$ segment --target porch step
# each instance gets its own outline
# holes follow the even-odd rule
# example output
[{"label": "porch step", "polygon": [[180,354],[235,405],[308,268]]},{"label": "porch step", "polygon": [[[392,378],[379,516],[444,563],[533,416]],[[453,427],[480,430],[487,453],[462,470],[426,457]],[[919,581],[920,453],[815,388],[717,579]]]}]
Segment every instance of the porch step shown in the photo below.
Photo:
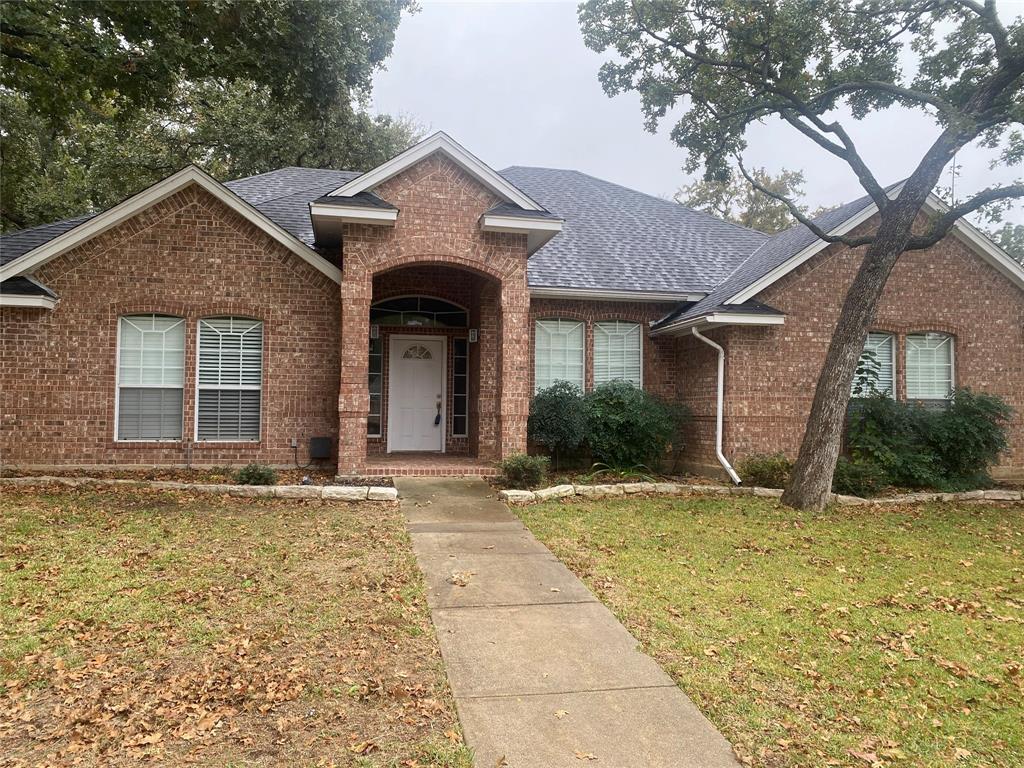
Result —
[{"label": "porch step", "polygon": [[474,459],[453,457],[445,458],[434,456],[393,456],[369,458],[361,474],[370,477],[459,477],[463,476],[494,477],[500,474],[500,470],[491,463]]}]

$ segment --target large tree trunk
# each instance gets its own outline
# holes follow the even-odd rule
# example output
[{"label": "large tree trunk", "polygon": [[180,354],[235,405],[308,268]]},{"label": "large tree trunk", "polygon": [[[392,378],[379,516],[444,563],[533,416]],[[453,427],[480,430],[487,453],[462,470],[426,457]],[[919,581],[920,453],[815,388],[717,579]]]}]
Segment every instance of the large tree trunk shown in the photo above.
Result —
[{"label": "large tree trunk", "polygon": [[861,266],[848,291],[822,368],[798,457],[782,500],[787,505],[805,510],[821,510],[827,505],[840,448],[852,381],[868,330],[874,321],[877,305],[890,273],[913,233],[911,229],[932,186],[919,183],[911,190],[909,181],[898,201],[893,201],[883,214],[875,240],[868,246]]}]

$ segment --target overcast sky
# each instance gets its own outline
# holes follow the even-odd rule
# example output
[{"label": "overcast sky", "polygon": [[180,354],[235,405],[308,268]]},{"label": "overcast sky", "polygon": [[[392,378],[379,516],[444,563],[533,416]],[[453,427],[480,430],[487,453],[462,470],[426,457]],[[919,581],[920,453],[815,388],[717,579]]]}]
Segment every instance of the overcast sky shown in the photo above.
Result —
[{"label": "overcast sky", "polygon": [[[412,116],[431,132],[443,129],[493,168],[528,165],[575,169],[655,195],[670,196],[688,179],[682,170],[685,154],[668,138],[669,122],[654,136],[644,130],[639,98],[634,92],[609,99],[601,89],[596,73],[606,57],[584,47],[573,2],[487,2],[441,3],[421,0],[421,11],[403,17],[387,69],[375,76],[374,107],[379,112]],[[813,207],[847,201],[864,194],[849,169],[790,128],[782,124],[760,127],[750,133],[746,163],[776,172],[783,167],[805,171],[807,202]],[[907,175],[937,131],[923,113],[892,109],[861,122],[845,122],[864,156],[883,182],[894,181]],[[1020,169],[988,170],[988,154],[978,150],[961,152],[957,196],[1020,176]],[[1008,218],[1024,224],[1024,209],[1019,205]],[[1024,12],[1024,0],[1006,0],[1003,13],[1012,5]]]}]

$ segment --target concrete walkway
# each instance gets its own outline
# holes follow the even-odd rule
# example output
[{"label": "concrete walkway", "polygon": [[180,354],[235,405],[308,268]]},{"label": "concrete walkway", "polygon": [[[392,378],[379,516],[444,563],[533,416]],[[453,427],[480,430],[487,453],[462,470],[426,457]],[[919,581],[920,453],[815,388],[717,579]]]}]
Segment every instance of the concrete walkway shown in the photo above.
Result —
[{"label": "concrete walkway", "polygon": [[610,768],[736,768],[738,764],[728,743],[655,662],[640,651],[634,638],[567,568],[521,524],[481,480],[396,478],[418,563],[425,576],[432,617],[468,745],[474,750],[476,768],[578,768],[589,763]]}]

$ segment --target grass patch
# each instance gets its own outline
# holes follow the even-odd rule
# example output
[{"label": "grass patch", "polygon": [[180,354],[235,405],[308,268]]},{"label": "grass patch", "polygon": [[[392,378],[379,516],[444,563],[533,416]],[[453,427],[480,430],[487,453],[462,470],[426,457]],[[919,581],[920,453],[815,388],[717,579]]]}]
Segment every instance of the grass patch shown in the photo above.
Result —
[{"label": "grass patch", "polygon": [[770,500],[742,499],[628,500],[536,505],[519,511],[524,520],[611,608],[735,746],[744,761],[756,766],[1003,766],[1024,764],[1024,507],[939,504],[873,509],[838,509],[817,515],[797,513]]},{"label": "grass patch", "polygon": [[14,765],[133,765],[154,757],[168,764],[248,765],[429,766],[468,768],[472,760],[461,736],[403,522],[394,506],[229,498],[135,489],[73,491],[38,488],[5,490],[0,498],[0,753]]}]

